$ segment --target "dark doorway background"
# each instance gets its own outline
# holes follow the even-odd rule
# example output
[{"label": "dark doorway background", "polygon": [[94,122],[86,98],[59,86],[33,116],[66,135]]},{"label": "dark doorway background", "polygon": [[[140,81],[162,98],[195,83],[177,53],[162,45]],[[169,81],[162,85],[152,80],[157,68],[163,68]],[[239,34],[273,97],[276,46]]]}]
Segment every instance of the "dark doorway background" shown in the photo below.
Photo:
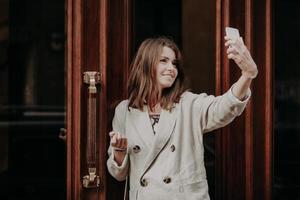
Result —
[{"label": "dark doorway background", "polygon": [[179,45],[181,45],[181,0],[167,0],[163,1],[155,0],[151,1],[147,0],[134,0],[134,35],[133,39],[134,45],[134,53],[136,51],[142,41],[147,38],[150,37],[166,36],[172,39]]},{"label": "dark doorway background", "polygon": [[59,0],[0,0],[0,99],[0,200],[41,199],[66,199],[66,159],[65,144],[63,140],[59,138],[60,128],[65,128],[65,96],[64,43],[65,37],[64,28],[65,24],[64,20],[65,14],[64,6],[66,2]]},{"label": "dark doorway background", "polygon": [[300,50],[300,16],[299,12],[300,8],[300,2],[295,0],[276,0],[274,3],[274,42],[274,48],[275,85],[275,104],[274,145],[273,150],[274,154],[273,159],[273,200],[280,200],[289,199],[300,200],[300,175],[299,171],[300,167],[300,90],[300,64],[299,60]]}]

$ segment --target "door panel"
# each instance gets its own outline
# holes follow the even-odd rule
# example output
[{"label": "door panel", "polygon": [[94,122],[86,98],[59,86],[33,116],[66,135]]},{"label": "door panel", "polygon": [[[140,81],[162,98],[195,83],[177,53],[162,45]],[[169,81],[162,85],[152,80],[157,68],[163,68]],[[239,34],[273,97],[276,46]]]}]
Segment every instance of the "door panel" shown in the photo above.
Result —
[{"label": "door panel", "polygon": [[[68,37],[67,44],[67,59],[68,83],[67,100],[68,104],[67,111],[67,129],[68,135],[67,139],[68,163],[67,172],[68,170],[67,195],[67,199],[114,199],[113,195],[118,195],[123,196],[122,192],[115,192],[119,185],[115,184],[109,184],[111,180],[107,174],[106,167],[108,140],[107,136],[110,128],[110,119],[113,113],[110,109],[118,99],[125,98],[126,92],[122,89],[125,85],[127,76],[126,71],[128,64],[128,53],[127,49],[129,45],[127,37],[129,28],[127,27],[128,6],[129,1],[119,1],[93,0],[88,2],[80,0],[67,0],[67,33]],[[82,184],[82,177],[88,175],[87,160],[87,139],[89,124],[87,105],[88,101],[88,85],[83,82],[83,73],[89,71],[95,71],[100,73],[100,81],[97,85],[96,103],[96,116],[94,120],[97,122],[96,131],[96,174],[100,179],[100,183],[99,187],[93,188],[85,188]]]},{"label": "door panel", "polygon": [[[97,119],[99,119],[100,113],[98,109],[101,101],[101,96],[100,91],[103,92],[103,86],[99,83],[95,85],[97,92],[92,94],[88,93],[90,84],[84,82],[84,73],[90,71],[101,73],[100,68],[99,56],[100,46],[100,25],[99,10],[101,5],[100,1],[90,1],[87,3],[79,1],[66,1],[67,15],[66,14],[67,47],[66,54],[67,58],[66,62],[67,70],[67,154],[67,199],[100,199],[100,188],[104,186],[103,177],[99,177],[101,180],[99,186],[86,188],[83,184],[83,177],[87,176],[91,176],[89,168],[96,169],[95,174],[96,178],[92,182],[97,180],[97,176],[100,174],[98,161],[100,156],[99,153],[99,140],[100,128],[103,124],[98,123]],[[88,146],[88,142],[91,135],[90,128],[93,129],[93,136],[92,140],[95,142],[93,150],[93,159],[98,158],[97,160],[93,160],[92,163],[88,163]],[[95,114],[91,120],[88,116],[92,113],[89,109],[90,99],[95,106],[92,111]],[[92,120],[96,126],[97,127],[89,127]]]}]

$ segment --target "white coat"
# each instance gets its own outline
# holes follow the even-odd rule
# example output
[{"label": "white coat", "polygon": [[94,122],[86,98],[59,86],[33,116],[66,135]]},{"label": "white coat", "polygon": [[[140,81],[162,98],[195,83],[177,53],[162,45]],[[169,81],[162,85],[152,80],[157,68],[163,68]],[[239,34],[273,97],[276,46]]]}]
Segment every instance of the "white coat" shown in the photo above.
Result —
[{"label": "white coat", "polygon": [[109,157],[107,161],[107,166],[111,175],[120,181],[125,180],[129,173],[130,187],[129,196],[131,200],[209,200],[208,187],[204,162],[203,133],[211,131],[217,128],[225,126],[242,113],[250,96],[250,89],[248,91],[246,100],[242,101],[238,100],[232,93],[231,89],[220,97],[210,96],[203,93],[198,95],[190,92],[184,92],[180,100],[171,111],[162,110],[161,113],[156,134],[154,135],[146,105],[143,111],[130,107],[128,110],[128,100],[124,100],[116,107],[115,114],[113,121],[113,130],[119,132],[128,138],[128,150],[122,165],[118,166],[114,160],[114,156],[110,146],[108,151]]}]

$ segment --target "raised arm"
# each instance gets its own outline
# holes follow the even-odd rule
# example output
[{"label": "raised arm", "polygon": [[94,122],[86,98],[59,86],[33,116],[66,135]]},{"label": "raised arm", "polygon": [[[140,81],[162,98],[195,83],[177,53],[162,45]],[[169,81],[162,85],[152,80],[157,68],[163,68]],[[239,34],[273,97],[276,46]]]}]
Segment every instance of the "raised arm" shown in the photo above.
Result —
[{"label": "raised arm", "polygon": [[258,72],[257,66],[252,58],[250,53],[246,46],[245,45],[242,38],[241,37],[237,39],[233,39],[227,36],[225,36],[225,40],[226,40],[225,46],[228,47],[227,51],[227,55],[229,59],[233,59],[238,66],[241,70],[241,76],[238,80],[234,85],[232,89],[233,94],[239,99],[242,100],[244,99],[248,89],[250,87],[252,80],[253,79],[257,76]]}]

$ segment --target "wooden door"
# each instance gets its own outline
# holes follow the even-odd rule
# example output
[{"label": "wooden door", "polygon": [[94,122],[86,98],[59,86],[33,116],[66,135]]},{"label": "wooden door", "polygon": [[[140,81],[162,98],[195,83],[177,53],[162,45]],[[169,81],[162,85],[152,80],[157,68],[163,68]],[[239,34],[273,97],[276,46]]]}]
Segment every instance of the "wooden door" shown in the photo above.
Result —
[{"label": "wooden door", "polygon": [[[91,0],[87,1],[79,0],[66,0],[66,27],[67,39],[66,44],[67,48],[66,52],[67,80],[67,184],[67,199],[119,199],[124,194],[115,191],[123,188],[111,180],[107,180],[106,164],[107,154],[107,134],[110,127],[110,122],[112,117],[114,104],[119,100],[126,97],[126,82],[130,51],[130,44],[129,40],[130,32],[129,24],[130,10],[130,1],[126,0],[111,1],[105,0]],[[93,94],[89,94],[89,84],[86,84],[83,77],[85,72],[96,72],[100,74],[98,82],[95,86],[97,91]],[[91,187],[87,188],[83,183],[83,177],[89,175],[89,168],[95,168],[96,181],[99,176],[98,183],[91,181]]]}]

